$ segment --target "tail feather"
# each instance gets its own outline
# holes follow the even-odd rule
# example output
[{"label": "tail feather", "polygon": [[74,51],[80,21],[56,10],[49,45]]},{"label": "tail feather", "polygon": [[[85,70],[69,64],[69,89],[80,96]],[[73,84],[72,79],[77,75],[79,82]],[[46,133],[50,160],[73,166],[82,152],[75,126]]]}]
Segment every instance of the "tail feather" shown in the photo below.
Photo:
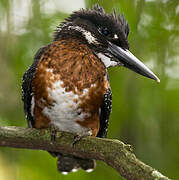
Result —
[{"label": "tail feather", "polygon": [[67,174],[72,171],[73,172],[75,172],[80,168],[88,172],[90,172],[96,167],[96,163],[95,160],[88,159],[84,159],[68,155],[66,155],[58,154],[57,166],[58,170],[59,171],[64,174]]},{"label": "tail feather", "polygon": [[67,156],[59,154],[58,156],[57,165],[58,171],[63,172],[61,173],[66,174],[70,172],[74,169],[78,169],[79,167],[77,163],[77,162],[73,156]]},{"label": "tail feather", "polygon": [[85,170],[85,171],[89,172],[93,171],[94,168],[95,170],[96,165],[96,161],[91,159],[88,159],[76,158],[77,162],[81,169]]}]

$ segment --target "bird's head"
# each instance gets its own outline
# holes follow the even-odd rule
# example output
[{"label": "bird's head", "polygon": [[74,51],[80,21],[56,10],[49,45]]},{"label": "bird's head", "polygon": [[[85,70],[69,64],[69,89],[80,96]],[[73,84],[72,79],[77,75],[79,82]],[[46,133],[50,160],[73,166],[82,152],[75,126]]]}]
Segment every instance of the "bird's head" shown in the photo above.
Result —
[{"label": "bird's head", "polygon": [[123,66],[128,68],[142,75],[160,82],[159,78],[148,68],[129,51],[129,45],[128,40],[129,28],[128,24],[123,15],[117,15],[115,9],[111,14],[107,14],[102,7],[96,4],[92,9],[82,9],[71,14],[57,29],[55,33],[54,39],[55,41],[62,38],[70,38],[74,37],[79,39],[89,46],[93,51],[101,60],[107,68],[113,66]]}]

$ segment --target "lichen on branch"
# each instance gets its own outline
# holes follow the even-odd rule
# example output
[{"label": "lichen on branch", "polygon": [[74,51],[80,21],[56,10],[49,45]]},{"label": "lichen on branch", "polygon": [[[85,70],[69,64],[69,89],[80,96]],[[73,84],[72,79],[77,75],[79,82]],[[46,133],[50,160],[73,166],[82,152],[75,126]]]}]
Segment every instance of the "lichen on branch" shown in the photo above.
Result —
[{"label": "lichen on branch", "polygon": [[76,143],[74,145],[74,139],[76,135],[71,133],[63,132],[59,131],[56,135],[56,139],[54,143],[51,140],[50,130],[48,129],[38,130],[31,128],[16,127],[10,126],[0,127],[0,146],[9,147],[21,148],[43,150],[60,152],[64,154],[68,154],[83,158],[101,160],[110,166],[114,168],[119,172],[121,176],[125,177],[128,180],[169,180],[169,179],[153,168],[138,160],[134,154],[130,145],[127,145],[120,141],[119,140],[90,137],[85,137],[81,139]]}]

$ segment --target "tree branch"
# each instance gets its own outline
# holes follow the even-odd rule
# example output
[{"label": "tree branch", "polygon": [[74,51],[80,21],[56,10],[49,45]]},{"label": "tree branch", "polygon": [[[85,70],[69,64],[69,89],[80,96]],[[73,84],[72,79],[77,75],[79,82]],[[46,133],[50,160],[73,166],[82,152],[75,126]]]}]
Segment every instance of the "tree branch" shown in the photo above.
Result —
[{"label": "tree branch", "polygon": [[114,168],[124,177],[129,180],[170,180],[151,167],[138,160],[132,152],[131,146],[127,145],[122,142],[117,140],[97,138],[93,137],[85,137],[83,138],[73,146],[75,134],[64,132],[57,132],[56,138],[56,142],[51,142],[50,130],[46,129],[47,130],[38,130],[30,128],[16,127],[9,126],[7,127],[0,127],[0,146],[20,148],[35,149],[60,152],[64,154],[69,154],[74,155],[78,157],[91,159],[102,160],[110,166]]}]

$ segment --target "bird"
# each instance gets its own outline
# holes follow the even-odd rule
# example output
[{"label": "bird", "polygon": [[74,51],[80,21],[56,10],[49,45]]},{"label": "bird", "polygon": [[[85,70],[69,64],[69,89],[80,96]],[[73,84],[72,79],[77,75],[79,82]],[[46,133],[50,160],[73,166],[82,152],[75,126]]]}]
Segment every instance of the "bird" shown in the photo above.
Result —
[{"label": "bird", "polygon": [[[159,78],[146,66],[136,57],[129,51],[129,44],[128,39],[129,31],[129,25],[123,14],[121,14],[114,9],[111,13],[107,14],[102,6],[95,4],[92,8],[83,9],[73,12],[56,28],[52,42],[38,50],[35,56],[32,64],[23,75],[22,92],[22,98],[24,105],[24,110],[27,120],[29,128],[43,129],[44,128],[54,127],[59,130],[68,132],[75,133],[81,137],[86,136],[91,136],[103,138],[107,136],[108,125],[112,108],[112,93],[109,80],[108,68],[116,66],[121,67],[125,67],[137,73],[160,82]],[[60,173],[67,174],[70,172],[74,172],[81,168],[90,173],[96,166],[95,160],[89,159],[84,159],[77,157],[56,152],[50,152],[53,156],[57,157],[57,167]]]}]

